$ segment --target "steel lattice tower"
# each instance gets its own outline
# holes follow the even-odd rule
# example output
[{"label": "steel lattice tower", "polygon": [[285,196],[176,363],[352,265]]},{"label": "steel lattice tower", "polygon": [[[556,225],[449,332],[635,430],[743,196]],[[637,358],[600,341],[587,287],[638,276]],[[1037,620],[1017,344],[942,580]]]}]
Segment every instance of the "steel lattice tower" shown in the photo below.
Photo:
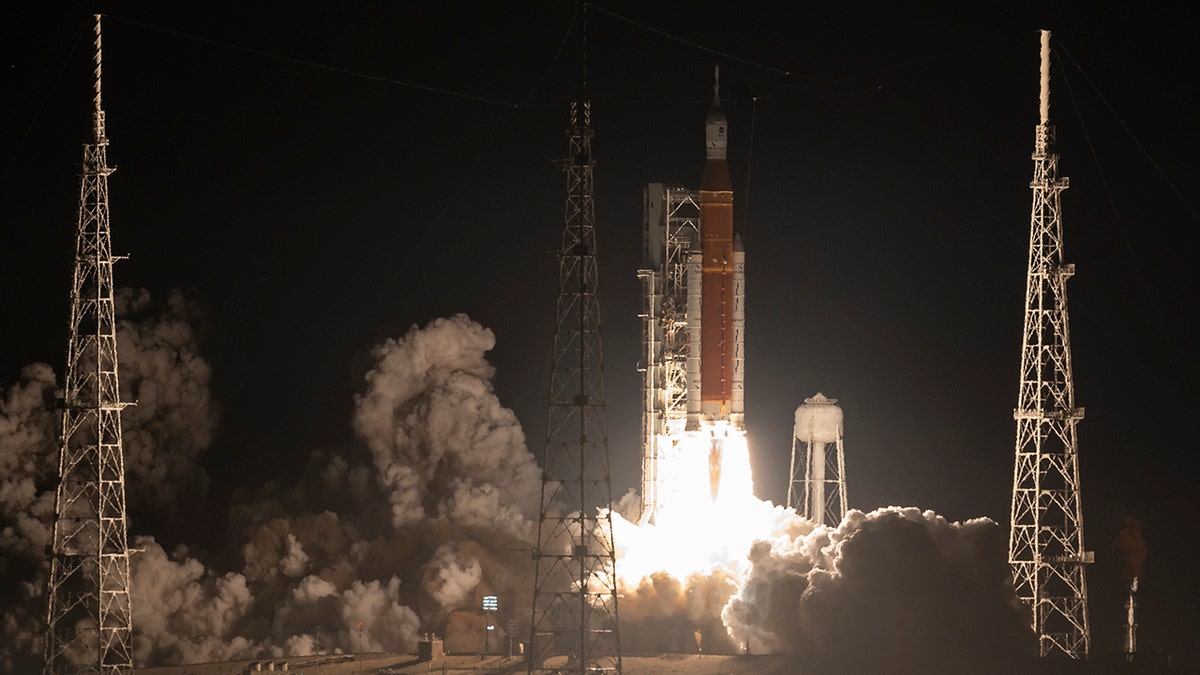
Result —
[{"label": "steel lattice tower", "polygon": [[688,258],[694,243],[699,239],[699,207],[697,190],[653,182],[645,188],[643,233],[645,266],[637,272],[643,291],[642,334],[642,443],[641,522],[653,522],[659,507],[663,479],[660,473],[660,461],[674,454],[684,433],[687,415],[687,370],[689,343],[687,312],[687,284]]},{"label": "steel lattice tower", "polygon": [[130,565],[127,537],[121,411],[124,406],[119,397],[116,328],[113,295],[113,263],[121,257],[112,255],[107,178],[115,170],[107,165],[105,119],[101,104],[101,46],[100,15],[95,16],[95,41],[93,139],[84,148],[64,391],[59,463],[47,597],[47,628],[44,647],[45,673],[132,673]]},{"label": "steel lattice tower", "polygon": [[1031,225],[1018,404],[1015,410],[1016,437],[1009,549],[1016,593],[1030,608],[1032,626],[1038,637],[1040,654],[1087,658],[1090,645],[1085,568],[1094,555],[1084,549],[1076,428],[1085,411],[1075,403],[1065,282],[1074,272],[1074,265],[1063,263],[1063,235],[1059,194],[1068,187],[1068,179],[1058,176],[1058,155],[1053,152],[1054,133],[1049,121],[1049,31],[1041,31],[1041,67],[1040,124],[1036,127]]},{"label": "steel lattice tower", "polygon": [[528,671],[577,672],[621,672],[614,548],[612,535],[611,500],[599,308],[591,138],[589,101],[571,104],[568,156],[560,162],[566,174],[567,193],[562,246],[559,256],[559,285],[550,390],[547,400],[547,427],[537,546],[534,550],[535,580]]}]

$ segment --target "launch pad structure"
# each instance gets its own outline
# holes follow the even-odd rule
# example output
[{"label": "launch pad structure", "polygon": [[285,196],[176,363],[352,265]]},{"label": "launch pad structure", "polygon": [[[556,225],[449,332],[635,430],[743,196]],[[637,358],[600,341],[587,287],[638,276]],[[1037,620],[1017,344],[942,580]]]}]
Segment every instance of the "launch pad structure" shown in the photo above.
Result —
[{"label": "launch pad structure", "polygon": [[710,446],[710,484],[714,500],[718,489],[723,443],[732,435],[744,434],[745,324],[745,254],[733,227],[733,191],[727,160],[728,124],[720,103],[719,71],[714,72],[713,102],[705,122],[705,167],[699,190],[653,182],[644,189],[643,214],[643,266],[637,273],[643,292],[642,323],[642,445],[641,522],[653,522],[666,499],[664,464],[681,451],[686,436],[702,436]]},{"label": "launch pad structure", "polygon": [[645,266],[637,272],[643,292],[642,339],[642,444],[641,518],[650,521],[658,506],[660,491],[660,460],[675,452],[685,429],[688,410],[688,257],[693,245],[699,238],[699,205],[697,192],[684,187],[652,183],[644,189],[643,257]]}]

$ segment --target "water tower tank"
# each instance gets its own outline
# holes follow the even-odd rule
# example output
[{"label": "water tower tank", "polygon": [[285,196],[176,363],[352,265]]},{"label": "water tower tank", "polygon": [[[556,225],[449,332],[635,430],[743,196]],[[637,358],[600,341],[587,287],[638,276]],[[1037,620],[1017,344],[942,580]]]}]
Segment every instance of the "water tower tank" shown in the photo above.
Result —
[{"label": "water tower tank", "polygon": [[838,440],[841,436],[843,421],[843,411],[837,404],[835,399],[830,399],[817,392],[815,396],[805,399],[805,403],[797,408],[795,414],[795,437],[803,442],[832,443]]}]

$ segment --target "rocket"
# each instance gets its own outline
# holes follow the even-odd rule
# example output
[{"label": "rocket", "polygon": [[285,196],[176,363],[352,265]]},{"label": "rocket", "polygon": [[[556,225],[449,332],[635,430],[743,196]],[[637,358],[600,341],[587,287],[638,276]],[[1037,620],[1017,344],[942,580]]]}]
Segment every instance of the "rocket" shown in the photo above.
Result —
[{"label": "rocket", "polygon": [[719,437],[744,430],[744,313],[745,295],[744,274],[745,262],[740,240],[733,232],[733,191],[727,159],[728,125],[719,101],[719,70],[715,72],[714,97],[705,125],[705,165],[699,192],[699,241],[694,242],[688,261],[688,295],[687,318],[689,330],[688,383],[688,428],[692,430],[708,429],[714,434],[710,468],[715,487],[719,479]]}]

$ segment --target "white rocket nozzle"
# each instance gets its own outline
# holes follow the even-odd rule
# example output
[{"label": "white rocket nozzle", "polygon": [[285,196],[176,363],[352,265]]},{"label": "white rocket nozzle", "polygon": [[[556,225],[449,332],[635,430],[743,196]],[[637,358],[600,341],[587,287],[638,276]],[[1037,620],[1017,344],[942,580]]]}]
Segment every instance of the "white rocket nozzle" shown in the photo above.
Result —
[{"label": "white rocket nozzle", "polygon": [[1049,92],[1050,46],[1050,31],[1046,30],[1041,30],[1040,69],[1040,123],[1044,125],[1049,123]]}]

